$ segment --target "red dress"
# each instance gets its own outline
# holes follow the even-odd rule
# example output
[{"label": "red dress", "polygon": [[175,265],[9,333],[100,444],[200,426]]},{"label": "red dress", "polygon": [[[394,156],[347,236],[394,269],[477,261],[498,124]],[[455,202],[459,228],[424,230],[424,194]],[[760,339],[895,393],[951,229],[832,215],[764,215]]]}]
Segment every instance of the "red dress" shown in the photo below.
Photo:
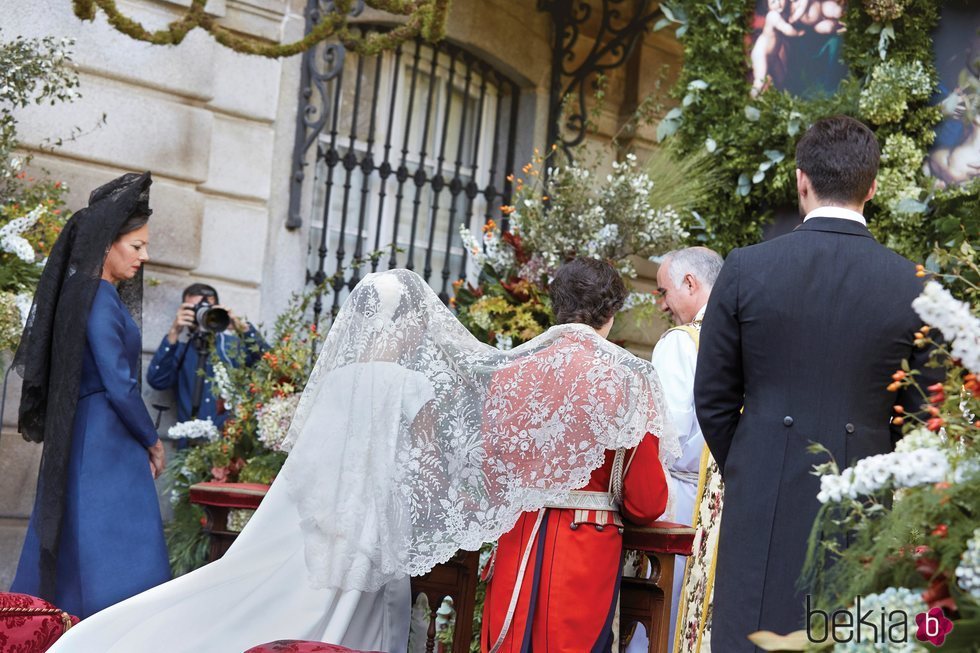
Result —
[{"label": "red dress", "polygon": [[[546,508],[530,554],[512,621],[500,649],[501,653],[559,653],[589,651],[613,651],[613,620],[616,615],[622,566],[622,538],[617,523],[618,515],[605,511]],[[522,515],[513,529],[500,538],[495,555],[492,577],[487,589],[481,637],[481,650],[486,653],[497,643],[508,613],[520,565],[539,512],[529,512]],[[648,433],[636,448],[627,452],[624,478],[622,516],[639,525],[649,525],[663,514],[667,501],[667,484],[659,457],[659,440]],[[607,451],[604,465],[595,471],[583,490],[605,493],[609,490],[614,451]]]}]

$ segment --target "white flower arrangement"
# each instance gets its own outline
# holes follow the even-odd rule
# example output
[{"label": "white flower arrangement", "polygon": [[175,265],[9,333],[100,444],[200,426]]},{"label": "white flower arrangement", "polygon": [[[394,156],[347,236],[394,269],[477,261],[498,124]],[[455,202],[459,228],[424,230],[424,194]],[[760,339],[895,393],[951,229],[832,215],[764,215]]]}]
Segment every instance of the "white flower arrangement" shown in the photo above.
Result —
[{"label": "white flower arrangement", "polygon": [[980,372],[980,319],[972,315],[969,305],[956,299],[939,282],[929,281],[925,286],[922,293],[912,303],[912,307],[925,323],[940,330],[947,343],[951,344],[951,355],[961,360],[964,367],[974,372]]},{"label": "white flower arrangement", "polygon": [[22,323],[22,327],[26,327],[27,322],[33,303],[33,298],[31,294],[25,293],[19,293],[15,296],[14,301],[21,315]]},{"label": "white flower arrangement", "polygon": [[887,651],[891,653],[923,653],[928,650],[917,641],[915,635],[916,631],[914,617],[928,609],[919,592],[903,587],[890,587],[882,592],[861,597],[861,615],[854,606],[849,610],[853,616],[852,624],[859,623],[861,616],[870,610],[873,615],[891,615],[896,611],[904,613],[908,617],[907,641],[903,644],[899,644],[884,636],[885,632],[875,633],[882,638],[878,641],[868,637],[866,630],[860,643],[855,638],[846,643],[836,643],[833,648],[834,652],[859,653]]},{"label": "white flower arrangement", "polygon": [[[520,278],[533,282],[552,275],[559,265],[572,255],[617,261],[622,273],[631,277],[636,276],[628,257],[634,255],[646,256],[669,249],[687,237],[679,212],[668,206],[655,206],[653,195],[654,181],[631,152],[621,161],[612,163],[612,172],[603,178],[576,164],[547,168],[547,182],[535,182],[533,188],[517,184],[518,197],[508,211],[512,233],[519,235],[525,249],[532,257],[517,273]],[[516,267],[513,247],[503,241],[494,224],[489,224],[481,240],[464,227],[460,230],[463,242],[479,266],[490,265],[499,275]],[[529,164],[525,169],[526,174],[536,178],[539,172]]]},{"label": "white flower arrangement", "polygon": [[177,423],[169,428],[167,432],[168,438],[176,440],[181,439],[213,441],[217,439],[220,435],[218,429],[210,419],[205,420],[195,419]]},{"label": "white flower arrangement", "polygon": [[13,254],[25,262],[30,263],[35,262],[36,253],[29,241],[20,235],[35,225],[44,213],[45,209],[44,205],[39,205],[26,215],[12,220],[0,229],[0,249]]},{"label": "white flower arrangement", "polygon": [[920,449],[942,449],[945,445],[946,439],[942,432],[935,432],[923,427],[918,427],[908,432],[896,443],[895,452],[904,453],[911,452]]},{"label": "white flower arrangement", "polygon": [[655,307],[657,302],[656,296],[648,292],[641,292],[631,291],[628,295],[621,310],[626,311],[638,308]]},{"label": "white flower arrangement", "polygon": [[234,390],[234,385],[232,382],[227,368],[223,362],[217,361],[213,366],[213,387],[216,388],[219,396],[224,402],[226,406],[230,407],[237,406],[239,399]]},{"label": "white flower arrangement", "polygon": [[508,335],[504,335],[499,333],[495,335],[496,341],[495,345],[498,350],[505,351],[509,350],[513,348],[513,337]]},{"label": "white flower arrangement", "polygon": [[275,398],[264,405],[257,413],[257,433],[258,439],[268,449],[272,451],[288,451],[284,444],[293,417],[301,395],[297,393],[285,397]]},{"label": "white flower arrangement", "polygon": [[854,466],[846,468],[839,474],[825,474],[820,477],[820,490],[816,498],[822,503],[841,502],[844,498],[853,499],[874,494],[882,490],[908,488],[951,480],[951,464],[945,452],[936,448],[929,447],[872,456],[859,460]]},{"label": "white flower arrangement", "polygon": [[958,585],[972,596],[976,601],[980,602],[980,527],[974,531],[972,538],[967,543],[967,547],[962,555],[960,564],[956,568],[955,572]]}]

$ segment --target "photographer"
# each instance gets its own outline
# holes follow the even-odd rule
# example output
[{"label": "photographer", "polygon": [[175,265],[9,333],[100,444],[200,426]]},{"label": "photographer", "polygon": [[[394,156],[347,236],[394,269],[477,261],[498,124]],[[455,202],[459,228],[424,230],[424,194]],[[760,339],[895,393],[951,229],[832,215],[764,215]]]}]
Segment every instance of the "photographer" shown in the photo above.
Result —
[{"label": "photographer", "polygon": [[[178,422],[193,418],[210,419],[219,429],[227,417],[211,384],[214,373],[211,358],[212,351],[216,352],[220,360],[227,366],[253,365],[260,357],[266,345],[258,331],[245,320],[237,318],[231,311],[220,305],[217,291],[207,284],[193,283],[185,289],[174,321],[151,361],[147,375],[148,385],[158,390],[176,388]],[[182,342],[180,336],[186,329],[190,337]],[[199,409],[194,416],[195,403]]]}]

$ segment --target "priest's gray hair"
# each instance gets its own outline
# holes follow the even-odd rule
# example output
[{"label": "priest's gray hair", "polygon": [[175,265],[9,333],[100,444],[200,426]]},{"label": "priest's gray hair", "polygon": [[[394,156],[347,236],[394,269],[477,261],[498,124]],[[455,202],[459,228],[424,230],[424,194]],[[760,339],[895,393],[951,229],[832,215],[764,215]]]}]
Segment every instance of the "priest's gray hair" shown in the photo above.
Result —
[{"label": "priest's gray hair", "polygon": [[663,256],[661,265],[669,265],[668,274],[675,288],[679,288],[683,282],[684,277],[689,273],[702,284],[709,288],[713,287],[723,265],[723,259],[717,252],[705,247],[690,247],[669,252]]}]

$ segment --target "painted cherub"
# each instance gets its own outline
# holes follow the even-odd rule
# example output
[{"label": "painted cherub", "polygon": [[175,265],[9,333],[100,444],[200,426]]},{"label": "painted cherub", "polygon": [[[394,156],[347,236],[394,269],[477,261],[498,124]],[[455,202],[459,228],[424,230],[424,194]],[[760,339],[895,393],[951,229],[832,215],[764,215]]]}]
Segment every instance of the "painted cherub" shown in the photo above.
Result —
[{"label": "painted cherub", "polygon": [[843,15],[842,3],[832,0],[790,0],[791,11],[787,22],[795,25],[799,24],[819,34],[830,35],[846,31],[841,19]]},{"label": "painted cherub", "polygon": [[764,25],[752,48],[750,55],[753,77],[751,97],[755,98],[763,91],[769,78],[770,65],[776,58],[782,43],[780,35],[795,37],[802,35],[802,31],[795,28],[783,15],[786,7],[786,0],[768,0],[768,10]]}]

